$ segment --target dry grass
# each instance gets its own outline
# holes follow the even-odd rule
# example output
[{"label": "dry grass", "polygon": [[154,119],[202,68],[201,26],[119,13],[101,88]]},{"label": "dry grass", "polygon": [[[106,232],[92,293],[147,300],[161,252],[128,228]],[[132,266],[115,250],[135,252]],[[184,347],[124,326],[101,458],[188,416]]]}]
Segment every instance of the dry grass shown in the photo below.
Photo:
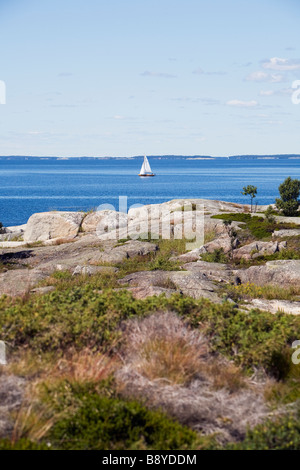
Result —
[{"label": "dry grass", "polygon": [[32,352],[25,349],[17,355],[11,357],[6,368],[7,373],[9,373],[15,376],[25,377],[30,380],[35,379],[43,375],[48,375],[49,370],[53,366],[56,361],[53,355],[44,354],[41,356],[32,353]]},{"label": "dry grass", "polygon": [[159,339],[147,341],[141,349],[140,353],[141,357],[138,368],[143,374],[145,376],[151,380],[159,378],[167,380],[172,383],[179,384],[190,382],[199,371],[199,357],[197,349],[192,347],[183,339]]},{"label": "dry grass", "polygon": [[248,282],[235,286],[226,286],[226,289],[229,294],[230,295],[237,300],[241,298],[243,299],[262,298],[269,300],[277,299],[278,300],[285,300],[294,301],[299,300],[300,294],[300,285],[290,285],[287,287],[283,287],[271,284],[269,284],[262,286],[252,283]]},{"label": "dry grass", "polygon": [[162,409],[180,422],[207,435],[217,433],[220,442],[242,439],[248,426],[253,427],[267,417],[269,412],[264,400],[262,383],[257,386],[251,384],[250,379],[244,377],[242,371],[226,360],[215,357],[209,354],[207,341],[198,330],[193,330],[172,312],[156,314],[141,320],[130,320],[124,326],[126,342],[122,352],[123,356],[124,366],[116,371],[115,376],[119,393],[126,397],[143,400],[147,406]]},{"label": "dry grass", "polygon": [[181,423],[201,432],[206,435],[217,434],[218,440],[222,442],[239,440],[243,438],[248,427],[253,427],[268,417],[270,412],[264,401],[263,395],[250,389],[246,389],[232,394],[224,388],[215,390],[205,378],[194,380],[187,386],[165,384],[161,381],[150,380],[128,365],[116,372],[116,379],[119,387],[119,391],[123,396],[143,400],[149,407],[161,409],[176,419]]},{"label": "dry grass", "polygon": [[156,282],[155,286],[167,289],[178,290],[176,285],[169,277],[166,279],[162,279]]},{"label": "dry grass", "polygon": [[14,443],[23,438],[28,439],[32,441],[37,442],[43,438],[58,420],[60,416],[59,414],[53,415],[53,414],[48,406],[34,403],[28,405],[24,404],[18,412],[15,423],[13,432],[11,438],[11,442]]},{"label": "dry grass", "polygon": [[69,238],[59,238],[55,240],[53,244],[54,245],[58,246],[64,244],[76,242],[75,241],[74,237],[73,239]]},{"label": "dry grass", "polygon": [[127,323],[125,334],[127,342],[124,353],[126,357],[126,361],[129,360],[140,373],[151,380],[158,379],[164,379],[172,383],[180,384],[187,383],[193,379],[199,372],[203,359],[207,354],[207,342],[199,332],[190,328],[181,321],[175,314],[169,312],[153,315],[141,321],[137,320],[133,320]]},{"label": "dry grass", "polygon": [[51,378],[78,382],[79,383],[89,382],[90,383],[97,383],[109,377],[116,369],[118,362],[115,358],[110,358],[100,353],[94,353],[88,349],[78,352],[70,352],[61,359],[59,359],[52,369],[50,373]]},{"label": "dry grass", "polygon": [[206,231],[204,235],[204,244],[206,244],[216,239],[217,238],[217,234],[215,229],[211,229],[211,230]]},{"label": "dry grass", "polygon": [[113,374],[117,366],[118,361],[99,353],[94,353],[87,349],[80,352],[70,351],[62,358],[56,361],[52,359],[47,363],[45,359],[31,358],[27,355],[20,358],[19,362],[10,366],[13,371],[20,373],[30,373],[32,379],[27,385],[25,397],[21,406],[16,415],[14,429],[12,434],[11,441],[15,442],[22,438],[26,438],[35,441],[41,440],[61,417],[63,413],[54,413],[52,408],[41,400],[41,395],[45,385],[54,386],[64,381],[80,383],[90,383],[99,384]]},{"label": "dry grass", "polygon": [[231,393],[235,393],[243,388],[247,388],[248,384],[240,368],[231,363],[226,360],[219,360],[215,359],[205,364],[202,368],[202,372],[208,377],[212,380],[212,384],[213,388],[217,390],[226,389]]}]

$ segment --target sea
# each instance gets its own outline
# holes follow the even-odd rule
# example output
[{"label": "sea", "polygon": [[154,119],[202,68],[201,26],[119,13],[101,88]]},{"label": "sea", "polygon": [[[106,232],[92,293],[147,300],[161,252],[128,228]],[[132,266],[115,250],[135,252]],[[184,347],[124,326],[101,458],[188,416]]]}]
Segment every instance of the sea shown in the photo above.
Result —
[{"label": "sea", "polygon": [[156,176],[152,178],[142,178],[138,177],[142,159],[77,159],[62,160],[52,159],[42,160],[33,158],[26,160],[14,160],[0,159],[0,220],[4,226],[23,225],[33,213],[57,210],[62,211],[88,211],[93,209],[109,207],[120,210],[119,199],[122,195],[122,211],[126,200],[128,209],[137,204],[153,204],[181,198],[196,198],[229,201],[240,203],[250,203],[249,199],[241,194],[243,186],[252,185],[257,186],[257,197],[255,201],[259,204],[270,204],[275,202],[275,198],[279,196],[278,187],[288,176],[300,179],[300,159],[268,159],[238,160],[223,158],[208,160],[182,159],[149,159],[152,169]]}]

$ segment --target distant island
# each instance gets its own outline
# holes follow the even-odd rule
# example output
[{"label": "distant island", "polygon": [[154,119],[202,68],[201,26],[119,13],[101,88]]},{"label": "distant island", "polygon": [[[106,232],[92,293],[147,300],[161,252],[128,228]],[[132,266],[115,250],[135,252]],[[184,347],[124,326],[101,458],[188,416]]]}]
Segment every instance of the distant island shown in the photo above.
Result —
[{"label": "distant island", "polygon": [[[192,156],[180,155],[148,155],[149,158],[159,160],[203,160],[229,159],[230,160],[270,160],[293,159],[300,159],[300,154],[277,154],[275,155],[240,155],[220,157],[216,156],[196,155]],[[126,157],[118,156],[120,157],[104,156],[92,156],[94,157],[87,156],[75,157],[41,156],[32,156],[13,155],[9,156],[0,156],[0,160],[4,160],[23,161],[35,159],[36,160],[53,160],[57,161],[78,160],[139,160],[145,157],[141,155],[139,156]]]}]

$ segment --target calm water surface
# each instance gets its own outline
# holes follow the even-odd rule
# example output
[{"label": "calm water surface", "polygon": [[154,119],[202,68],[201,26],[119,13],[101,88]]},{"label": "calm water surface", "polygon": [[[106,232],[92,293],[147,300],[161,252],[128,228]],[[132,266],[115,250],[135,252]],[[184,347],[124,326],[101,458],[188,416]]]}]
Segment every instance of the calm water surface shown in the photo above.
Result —
[{"label": "calm water surface", "polygon": [[117,210],[119,195],[128,197],[128,205],[158,203],[177,198],[199,198],[216,199],[241,203],[249,200],[241,195],[242,186],[250,184],[258,187],[257,204],[272,204],[278,195],[278,186],[287,177],[300,178],[300,160],[237,160],[219,159],[210,161],[206,160],[150,160],[150,164],[157,176],[153,178],[138,178],[138,174],[142,161],[134,160],[77,160],[63,160],[59,161],[43,160],[30,160],[24,161],[0,160],[0,221],[5,225],[24,224],[33,213],[54,210],[88,210],[97,207],[101,204],[113,204]]}]

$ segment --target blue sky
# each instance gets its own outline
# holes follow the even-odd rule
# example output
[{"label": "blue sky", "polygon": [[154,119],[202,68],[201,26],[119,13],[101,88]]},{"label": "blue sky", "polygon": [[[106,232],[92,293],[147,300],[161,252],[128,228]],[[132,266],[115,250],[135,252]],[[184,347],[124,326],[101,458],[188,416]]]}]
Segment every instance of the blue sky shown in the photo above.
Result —
[{"label": "blue sky", "polygon": [[300,105],[292,104],[293,82],[300,79],[300,0],[124,0],[0,0],[0,39],[1,49],[0,78],[6,85],[6,104],[0,106],[0,155],[118,156],[174,154],[224,156],[238,154],[300,153]]}]

